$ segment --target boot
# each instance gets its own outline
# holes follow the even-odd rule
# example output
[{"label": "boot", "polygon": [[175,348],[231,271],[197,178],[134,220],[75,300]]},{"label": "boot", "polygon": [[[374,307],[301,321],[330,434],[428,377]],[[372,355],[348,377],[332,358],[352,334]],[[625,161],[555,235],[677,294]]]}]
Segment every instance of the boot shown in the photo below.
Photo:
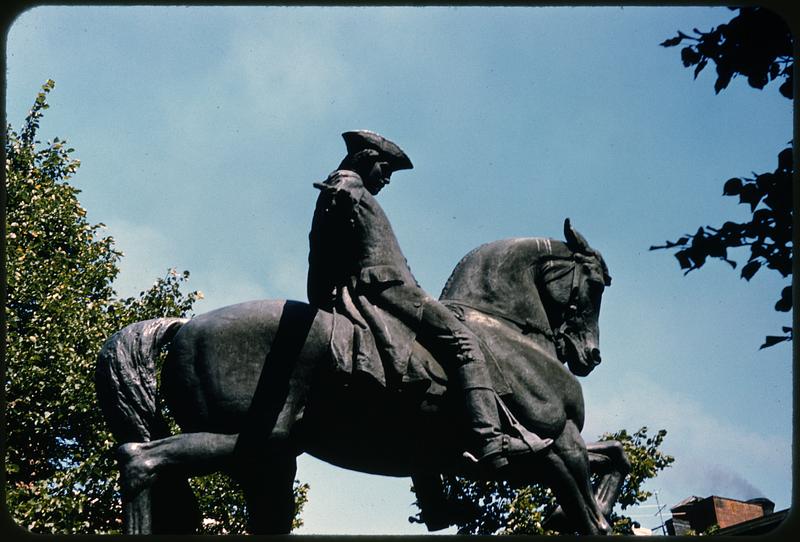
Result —
[{"label": "boot", "polygon": [[468,452],[463,453],[466,458],[478,463],[492,472],[496,472],[508,466],[510,457],[516,457],[541,451],[545,449],[552,444],[552,439],[542,439],[536,435],[527,431],[524,439],[511,436],[502,432],[498,407],[498,398],[493,389],[480,387],[465,390],[465,407],[467,418],[473,434],[479,441],[477,447],[479,454],[477,458]]}]

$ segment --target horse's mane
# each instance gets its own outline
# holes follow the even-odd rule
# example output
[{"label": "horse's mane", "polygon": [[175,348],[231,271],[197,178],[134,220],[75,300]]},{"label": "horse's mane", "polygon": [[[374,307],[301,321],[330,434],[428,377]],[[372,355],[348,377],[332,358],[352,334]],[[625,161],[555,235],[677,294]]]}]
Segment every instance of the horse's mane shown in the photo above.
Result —
[{"label": "horse's mane", "polygon": [[464,256],[460,260],[454,268],[447,280],[444,286],[440,295],[440,298],[443,298],[450,289],[457,273],[461,271],[462,269],[476,252],[480,250],[488,244],[488,243],[476,247],[471,250]]},{"label": "horse's mane", "polygon": [[440,296],[441,301],[476,308],[490,314],[499,314],[506,318],[544,328],[548,322],[540,293],[541,283],[539,279],[540,273],[556,270],[565,265],[573,265],[572,252],[563,241],[539,237],[525,238],[509,238],[483,244],[469,252],[460,260],[447,280]]},{"label": "horse's mane", "polygon": [[[548,255],[554,258],[558,258],[571,254],[564,242],[555,239],[542,237],[530,237],[526,238],[510,238],[498,240],[482,244],[468,252],[457,264],[448,278],[439,297],[445,299],[455,283],[463,274],[466,268],[472,267],[483,261],[488,253],[496,254],[505,250],[529,250],[535,257]],[[535,258],[530,261],[531,266],[535,263]]]}]

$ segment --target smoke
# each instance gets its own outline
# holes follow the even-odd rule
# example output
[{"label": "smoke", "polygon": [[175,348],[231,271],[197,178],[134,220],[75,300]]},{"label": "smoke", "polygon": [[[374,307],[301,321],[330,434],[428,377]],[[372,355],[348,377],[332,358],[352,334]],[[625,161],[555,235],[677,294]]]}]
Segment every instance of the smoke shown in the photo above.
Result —
[{"label": "smoke", "polygon": [[706,469],[703,484],[708,488],[707,495],[716,495],[722,497],[727,497],[745,501],[751,499],[759,497],[765,497],[764,493],[742,477],[729,469],[720,466],[712,465]]}]

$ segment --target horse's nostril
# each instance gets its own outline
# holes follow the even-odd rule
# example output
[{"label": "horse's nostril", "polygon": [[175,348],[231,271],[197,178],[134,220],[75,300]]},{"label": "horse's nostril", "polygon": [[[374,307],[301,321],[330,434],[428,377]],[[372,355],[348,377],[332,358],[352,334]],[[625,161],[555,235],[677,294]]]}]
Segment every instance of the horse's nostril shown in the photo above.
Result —
[{"label": "horse's nostril", "polygon": [[600,351],[598,348],[594,348],[592,349],[591,350],[591,358],[593,362],[597,365],[601,363],[601,356]]}]

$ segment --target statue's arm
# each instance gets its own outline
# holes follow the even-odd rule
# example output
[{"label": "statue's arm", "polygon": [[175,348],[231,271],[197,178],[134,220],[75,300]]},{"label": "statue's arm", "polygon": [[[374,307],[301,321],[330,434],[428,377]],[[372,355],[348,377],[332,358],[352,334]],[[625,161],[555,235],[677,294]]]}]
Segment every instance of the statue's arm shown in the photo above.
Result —
[{"label": "statue's arm", "polygon": [[352,172],[338,170],[322,183],[313,183],[314,187],[320,190],[309,236],[310,249],[309,256],[309,268],[307,280],[307,293],[310,304],[325,310],[331,310],[334,304],[338,262],[343,256],[339,245],[343,239],[347,239],[346,231],[353,227],[353,219],[355,208],[363,194],[363,184],[359,176]]}]

